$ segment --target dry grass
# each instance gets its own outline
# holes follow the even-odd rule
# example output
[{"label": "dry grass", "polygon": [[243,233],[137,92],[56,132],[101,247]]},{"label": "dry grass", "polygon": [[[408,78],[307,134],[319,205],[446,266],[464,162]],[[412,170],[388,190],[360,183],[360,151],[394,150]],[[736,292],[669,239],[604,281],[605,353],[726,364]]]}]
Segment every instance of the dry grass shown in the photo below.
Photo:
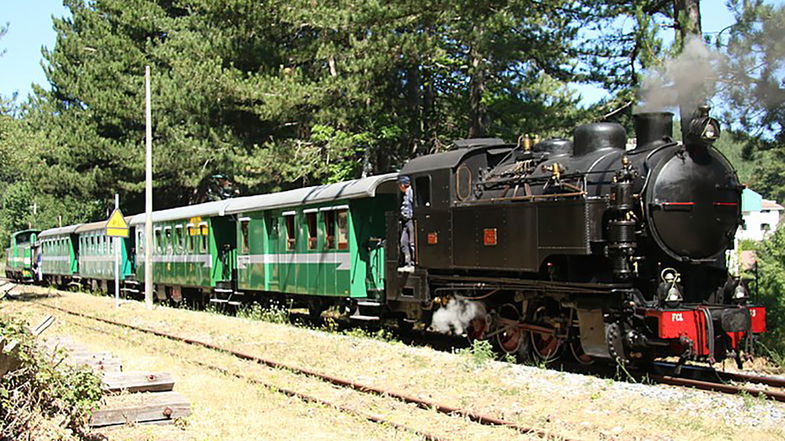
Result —
[{"label": "dry grass", "polygon": [[[533,426],[567,437],[585,439],[785,439],[785,430],[776,422],[761,421],[755,428],[718,418],[713,408],[726,401],[707,406],[714,396],[701,392],[662,399],[645,387],[620,392],[609,380],[577,377],[554,371],[491,362],[476,367],[464,357],[390,343],[325,333],[295,327],[160,307],[148,312],[141,303],[129,303],[116,310],[111,299],[78,294],[69,294],[44,301],[90,314],[191,337],[283,362],[398,392],[501,417],[526,426]],[[57,332],[67,333],[96,350],[110,350],[125,361],[125,370],[160,370],[172,372],[177,380],[175,389],[192,399],[194,415],[188,419],[188,430],[152,427],[111,432],[114,439],[124,439],[220,439],[411,439],[412,434],[378,426],[335,410],[289,398],[264,388],[250,386],[247,381],[208,371],[187,361],[195,357],[206,363],[216,363],[234,372],[257,375],[274,384],[330,399],[366,412],[385,412],[399,422],[457,439],[509,438],[515,435],[470,424],[460,425],[451,419],[428,412],[416,413],[383,402],[280,371],[255,366],[215,352],[61,315],[74,324],[61,324]],[[754,418],[763,402],[724,395],[721,400],[737,400],[741,418]],[[23,303],[5,303],[4,309],[38,318],[45,311]],[[85,330],[84,324],[109,333]]]}]

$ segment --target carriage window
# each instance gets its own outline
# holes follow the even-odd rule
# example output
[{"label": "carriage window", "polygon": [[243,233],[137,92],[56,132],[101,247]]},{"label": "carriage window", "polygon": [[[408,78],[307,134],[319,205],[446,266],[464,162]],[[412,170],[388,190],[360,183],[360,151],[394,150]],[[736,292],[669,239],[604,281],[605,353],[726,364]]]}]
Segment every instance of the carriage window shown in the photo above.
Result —
[{"label": "carriage window", "polygon": [[181,225],[177,225],[175,226],[174,235],[174,239],[175,247],[176,251],[180,251],[184,248],[183,239],[183,230]]},{"label": "carriage window", "polygon": [[199,248],[201,253],[206,253],[208,248],[208,226],[207,222],[201,222],[199,225],[199,231],[201,235],[199,238],[200,247]]},{"label": "carriage window", "polygon": [[159,228],[154,230],[154,243],[155,249],[159,252],[161,251],[162,243],[162,236],[161,229]]},{"label": "carriage window", "polygon": [[199,236],[200,250],[201,253],[207,253],[208,237],[207,235],[201,235],[203,236]]},{"label": "carriage window", "polygon": [[338,249],[344,250],[348,248],[348,212],[346,209],[337,211],[337,235]]},{"label": "carriage window", "polygon": [[165,245],[168,252],[171,252],[173,249],[172,232],[172,228],[170,227],[165,227],[164,231],[165,239]]},{"label": "carriage window", "polygon": [[335,249],[335,212],[331,210],[323,213],[324,217],[325,233],[325,248],[331,249]]},{"label": "carriage window", "polygon": [[186,244],[188,252],[193,252],[196,248],[196,237],[199,233],[193,224],[190,223],[186,225]]},{"label": "carriage window", "polygon": [[249,253],[249,225],[250,219],[243,219],[240,221],[241,233],[241,253]]},{"label": "carriage window", "polygon": [[429,207],[431,204],[431,181],[430,176],[423,176],[415,179],[414,184],[414,190],[415,202],[418,207]]},{"label": "carriage window", "polygon": [[295,214],[285,214],[284,217],[286,226],[287,234],[287,250],[294,250],[295,248],[296,235],[295,234]]},{"label": "carriage window", "polygon": [[317,244],[317,212],[310,212],[306,213],[308,232],[308,249],[315,249]]},{"label": "carriage window", "polygon": [[139,230],[137,232],[137,248],[140,253],[144,251],[144,245],[145,241],[143,231]]}]

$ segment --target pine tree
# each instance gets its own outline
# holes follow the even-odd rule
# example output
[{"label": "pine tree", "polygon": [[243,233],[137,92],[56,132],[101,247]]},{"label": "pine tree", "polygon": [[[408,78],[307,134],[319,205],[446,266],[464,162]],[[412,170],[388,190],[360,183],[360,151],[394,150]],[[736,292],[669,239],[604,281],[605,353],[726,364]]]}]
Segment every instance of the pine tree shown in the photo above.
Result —
[{"label": "pine tree", "polygon": [[756,173],[755,188],[769,198],[781,201],[785,200],[785,115],[785,76],[782,71],[785,66],[785,44],[781,37],[785,32],[785,6],[770,5],[757,1],[734,1],[730,3],[736,13],[736,23],[714,41],[728,55],[722,73],[724,82],[720,93],[729,106],[722,119],[748,133],[746,153],[748,157],[759,159],[760,165]]}]

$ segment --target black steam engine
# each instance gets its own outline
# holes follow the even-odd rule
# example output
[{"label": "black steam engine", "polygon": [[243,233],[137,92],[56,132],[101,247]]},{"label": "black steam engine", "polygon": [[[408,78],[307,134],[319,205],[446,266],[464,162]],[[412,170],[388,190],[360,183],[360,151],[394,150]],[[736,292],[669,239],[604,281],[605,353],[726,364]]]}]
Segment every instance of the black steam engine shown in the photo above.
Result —
[{"label": "black steam engine", "polygon": [[[513,146],[495,138],[457,141],[453,150],[412,160],[400,172],[412,178],[415,200],[417,270],[411,274],[396,273],[397,253],[393,245],[387,248],[388,306],[412,319],[436,319],[445,314],[453,332],[465,332],[472,338],[489,338],[505,352],[547,360],[569,352],[581,363],[606,358],[626,363],[668,355],[713,362],[733,356],[739,363],[755,333],[765,332],[765,309],[748,305],[747,290],[726,270],[725,251],[733,246],[734,234],[741,221],[741,186],[731,165],[712,145],[719,136],[719,126],[705,107],[698,110],[684,131],[683,142],[673,142],[671,113],[636,114],[637,147],[627,151],[625,130],[620,124],[601,122],[576,127],[573,140],[550,139],[530,145],[525,138]],[[387,243],[398,243],[392,232]]]}]

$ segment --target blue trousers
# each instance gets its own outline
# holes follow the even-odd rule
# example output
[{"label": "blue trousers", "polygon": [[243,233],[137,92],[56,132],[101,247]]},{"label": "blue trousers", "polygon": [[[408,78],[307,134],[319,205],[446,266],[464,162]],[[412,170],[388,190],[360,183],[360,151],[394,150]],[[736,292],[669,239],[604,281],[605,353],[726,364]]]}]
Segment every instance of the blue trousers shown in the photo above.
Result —
[{"label": "blue trousers", "polygon": [[404,260],[404,265],[408,266],[413,265],[414,247],[414,230],[413,219],[402,221],[402,226],[400,242],[400,250]]}]

